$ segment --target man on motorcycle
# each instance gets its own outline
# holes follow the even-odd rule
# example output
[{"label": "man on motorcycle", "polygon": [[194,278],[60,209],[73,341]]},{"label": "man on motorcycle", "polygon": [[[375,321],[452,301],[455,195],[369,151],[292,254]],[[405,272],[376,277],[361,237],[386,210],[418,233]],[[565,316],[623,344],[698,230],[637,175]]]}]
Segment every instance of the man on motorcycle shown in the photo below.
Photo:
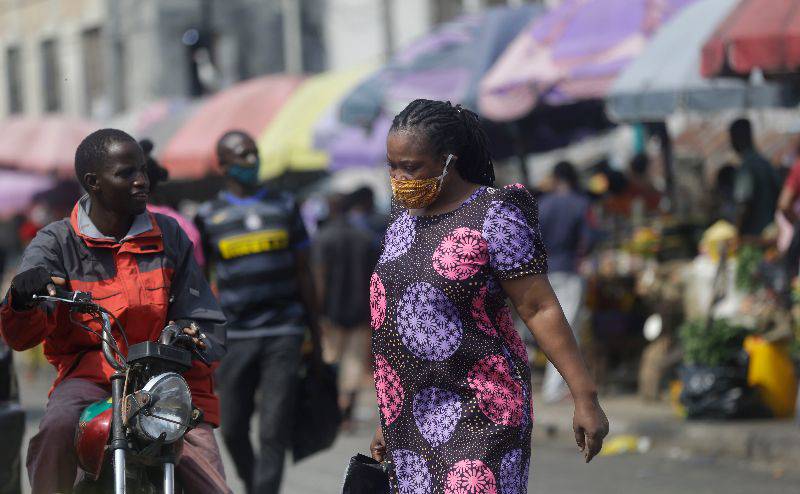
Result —
[{"label": "man on motorcycle", "polygon": [[[214,337],[214,328],[226,321],[193,256],[191,242],[173,218],[145,211],[149,187],[144,154],[135,139],[120,130],[102,129],[87,136],[76,150],[75,165],[77,177],[87,193],[74,207],[71,217],[52,223],[41,230],[25,251],[19,270],[0,309],[0,334],[14,350],[24,350],[44,342],[44,354],[58,371],[38,433],[30,441],[27,458],[28,473],[34,494],[70,493],[79,470],[73,442],[79,417],[86,405],[109,397],[112,369],[104,359],[99,338],[81,329],[76,323],[82,323],[99,332],[99,323],[82,314],[70,313],[64,307],[33,303],[33,294],[54,294],[56,284],[68,289],[91,292],[94,300],[114,315],[126,331],[128,344],[157,340],[164,326],[175,320],[211,361],[220,358],[225,350],[221,338]],[[197,362],[184,376],[190,388],[194,404],[204,412],[204,423],[187,433],[175,474],[186,493],[228,493],[224,470],[212,429],[219,424],[219,403],[213,388],[213,367]],[[127,352],[123,341],[121,351]]]}]

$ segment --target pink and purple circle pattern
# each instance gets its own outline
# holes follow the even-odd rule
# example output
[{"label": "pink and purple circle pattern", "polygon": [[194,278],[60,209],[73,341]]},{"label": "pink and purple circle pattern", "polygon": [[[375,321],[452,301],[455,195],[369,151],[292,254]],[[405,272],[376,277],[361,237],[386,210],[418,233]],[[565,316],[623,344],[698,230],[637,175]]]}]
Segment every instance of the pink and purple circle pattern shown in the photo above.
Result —
[{"label": "pink and purple circle pattern", "polygon": [[527,486],[529,467],[524,457],[521,449],[514,449],[506,454],[501,461],[500,473],[499,477],[500,481],[500,490],[501,494],[527,494]]},{"label": "pink and purple circle pattern", "polygon": [[506,306],[498,310],[497,319],[497,325],[501,334],[503,339],[513,355],[519,359],[527,362],[527,350],[515,326],[510,308]]},{"label": "pink and purple circle pattern", "polygon": [[383,417],[386,426],[392,424],[400,415],[402,410],[404,398],[404,390],[397,373],[391,366],[386,358],[382,355],[376,353],[375,358],[375,365],[374,378],[380,412]]},{"label": "pink and purple circle pattern", "polygon": [[445,494],[497,494],[497,488],[495,476],[489,467],[483,462],[479,460],[466,459],[456,463],[447,473],[445,481]]},{"label": "pink and purple circle pattern", "polygon": [[468,384],[475,392],[479,407],[485,416],[498,425],[519,427],[523,420],[523,397],[522,386],[511,377],[510,370],[506,358],[501,355],[490,355],[478,361],[468,373]]},{"label": "pink and purple circle pattern", "polygon": [[478,328],[489,336],[494,337],[498,336],[497,332],[486,310],[487,295],[489,290],[487,286],[483,286],[479,290],[476,296],[473,298],[471,306],[471,314],[475,323]]},{"label": "pink and purple circle pattern", "polygon": [[494,276],[490,274],[487,278],[486,282],[486,286],[488,291],[488,294],[493,296],[501,294],[503,290],[502,287],[498,281]]},{"label": "pink and purple circle pattern", "polygon": [[433,266],[436,272],[449,280],[460,281],[466,280],[476,274],[488,261],[488,252],[486,242],[479,231],[462,227],[456,229],[443,238],[433,254]]},{"label": "pink and purple circle pattern", "polygon": [[371,326],[373,330],[379,329],[383,324],[385,318],[386,308],[386,291],[381,279],[377,273],[373,273],[370,280],[370,298]]},{"label": "pink and purple circle pattern", "polygon": [[426,282],[418,282],[408,286],[399,302],[397,312],[397,325],[403,344],[418,358],[434,361],[441,361],[447,359],[457,350],[461,343],[463,333],[462,324],[456,307],[443,291]]},{"label": "pink and purple circle pattern", "polygon": [[395,464],[395,470],[397,478],[397,486],[400,494],[429,494],[431,491],[431,475],[424,458],[412,451],[403,449],[399,449],[392,452],[392,458]]},{"label": "pink and purple circle pattern", "polygon": [[488,210],[483,224],[482,233],[487,242],[492,267],[501,271],[505,271],[515,269],[532,260],[536,253],[533,233],[522,212],[516,205],[507,202],[493,201]]},{"label": "pink and purple circle pattern", "polygon": [[414,397],[413,412],[416,424],[423,437],[434,447],[447,442],[452,436],[461,417],[462,405],[458,395],[454,392],[434,387],[430,387],[422,390]]},{"label": "pink and purple circle pattern", "polygon": [[416,220],[406,211],[399,216],[388,228],[385,236],[384,249],[379,259],[379,263],[383,263],[393,261],[400,257],[408,251],[414,241],[416,232]]}]

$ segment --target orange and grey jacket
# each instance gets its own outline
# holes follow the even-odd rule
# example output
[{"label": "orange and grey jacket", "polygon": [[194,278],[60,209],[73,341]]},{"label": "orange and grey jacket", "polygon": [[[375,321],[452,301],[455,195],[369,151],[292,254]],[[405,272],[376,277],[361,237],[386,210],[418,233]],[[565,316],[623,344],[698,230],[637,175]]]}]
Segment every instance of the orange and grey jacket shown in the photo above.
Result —
[{"label": "orange and grey jacket", "polygon": [[[214,336],[215,329],[226,322],[224,316],[193,256],[191,242],[173,218],[147,212],[137,216],[127,236],[119,241],[102,235],[92,223],[87,213],[91,205],[87,195],[76,204],[70,217],[53,223],[41,229],[23,254],[19,272],[41,265],[54,276],[66,278],[68,290],[91,292],[94,300],[115,315],[124,329],[130,344],[156,340],[169,320],[190,319],[201,324],[218,356],[223,350],[224,336]],[[107,386],[113,371],[102,355],[100,338],[84,330],[71,321],[71,317],[99,332],[99,324],[89,316],[72,313],[58,305],[44,304],[29,311],[14,311],[7,297],[0,309],[0,334],[14,350],[28,349],[42,342],[45,356],[58,372],[53,388],[66,378],[81,378]],[[215,367],[195,361],[192,369],[184,374],[192,392],[194,404],[204,411],[204,419],[215,426],[219,424],[219,403],[214,391],[212,372]],[[124,342],[120,341],[121,350],[127,354]]]}]

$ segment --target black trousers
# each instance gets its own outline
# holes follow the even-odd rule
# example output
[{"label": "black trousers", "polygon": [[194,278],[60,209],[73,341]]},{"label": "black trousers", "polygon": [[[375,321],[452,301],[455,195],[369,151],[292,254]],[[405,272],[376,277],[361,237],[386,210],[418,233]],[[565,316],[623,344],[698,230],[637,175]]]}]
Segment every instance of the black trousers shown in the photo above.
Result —
[{"label": "black trousers", "polygon": [[[226,446],[235,463],[238,474],[246,485],[249,494],[278,494],[283,472],[285,453],[291,442],[292,421],[303,336],[277,336],[228,340],[228,351],[216,373],[221,407],[221,431]],[[259,450],[256,454],[250,440],[250,419],[256,408],[256,397],[258,393]]]}]

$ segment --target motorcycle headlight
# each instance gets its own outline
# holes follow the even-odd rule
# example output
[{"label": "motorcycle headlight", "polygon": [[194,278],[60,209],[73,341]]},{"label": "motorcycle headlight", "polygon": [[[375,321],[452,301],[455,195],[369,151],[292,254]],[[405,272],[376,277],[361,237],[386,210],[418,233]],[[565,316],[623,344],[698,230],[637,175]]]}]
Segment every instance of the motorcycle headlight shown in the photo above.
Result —
[{"label": "motorcycle headlight", "polygon": [[171,443],[179,439],[186,433],[192,412],[191,395],[187,382],[178,374],[169,372],[152,377],[141,390],[150,394],[150,400],[148,404],[136,417],[134,428],[139,435],[148,440],[157,440],[163,433],[165,436],[164,443]]}]

